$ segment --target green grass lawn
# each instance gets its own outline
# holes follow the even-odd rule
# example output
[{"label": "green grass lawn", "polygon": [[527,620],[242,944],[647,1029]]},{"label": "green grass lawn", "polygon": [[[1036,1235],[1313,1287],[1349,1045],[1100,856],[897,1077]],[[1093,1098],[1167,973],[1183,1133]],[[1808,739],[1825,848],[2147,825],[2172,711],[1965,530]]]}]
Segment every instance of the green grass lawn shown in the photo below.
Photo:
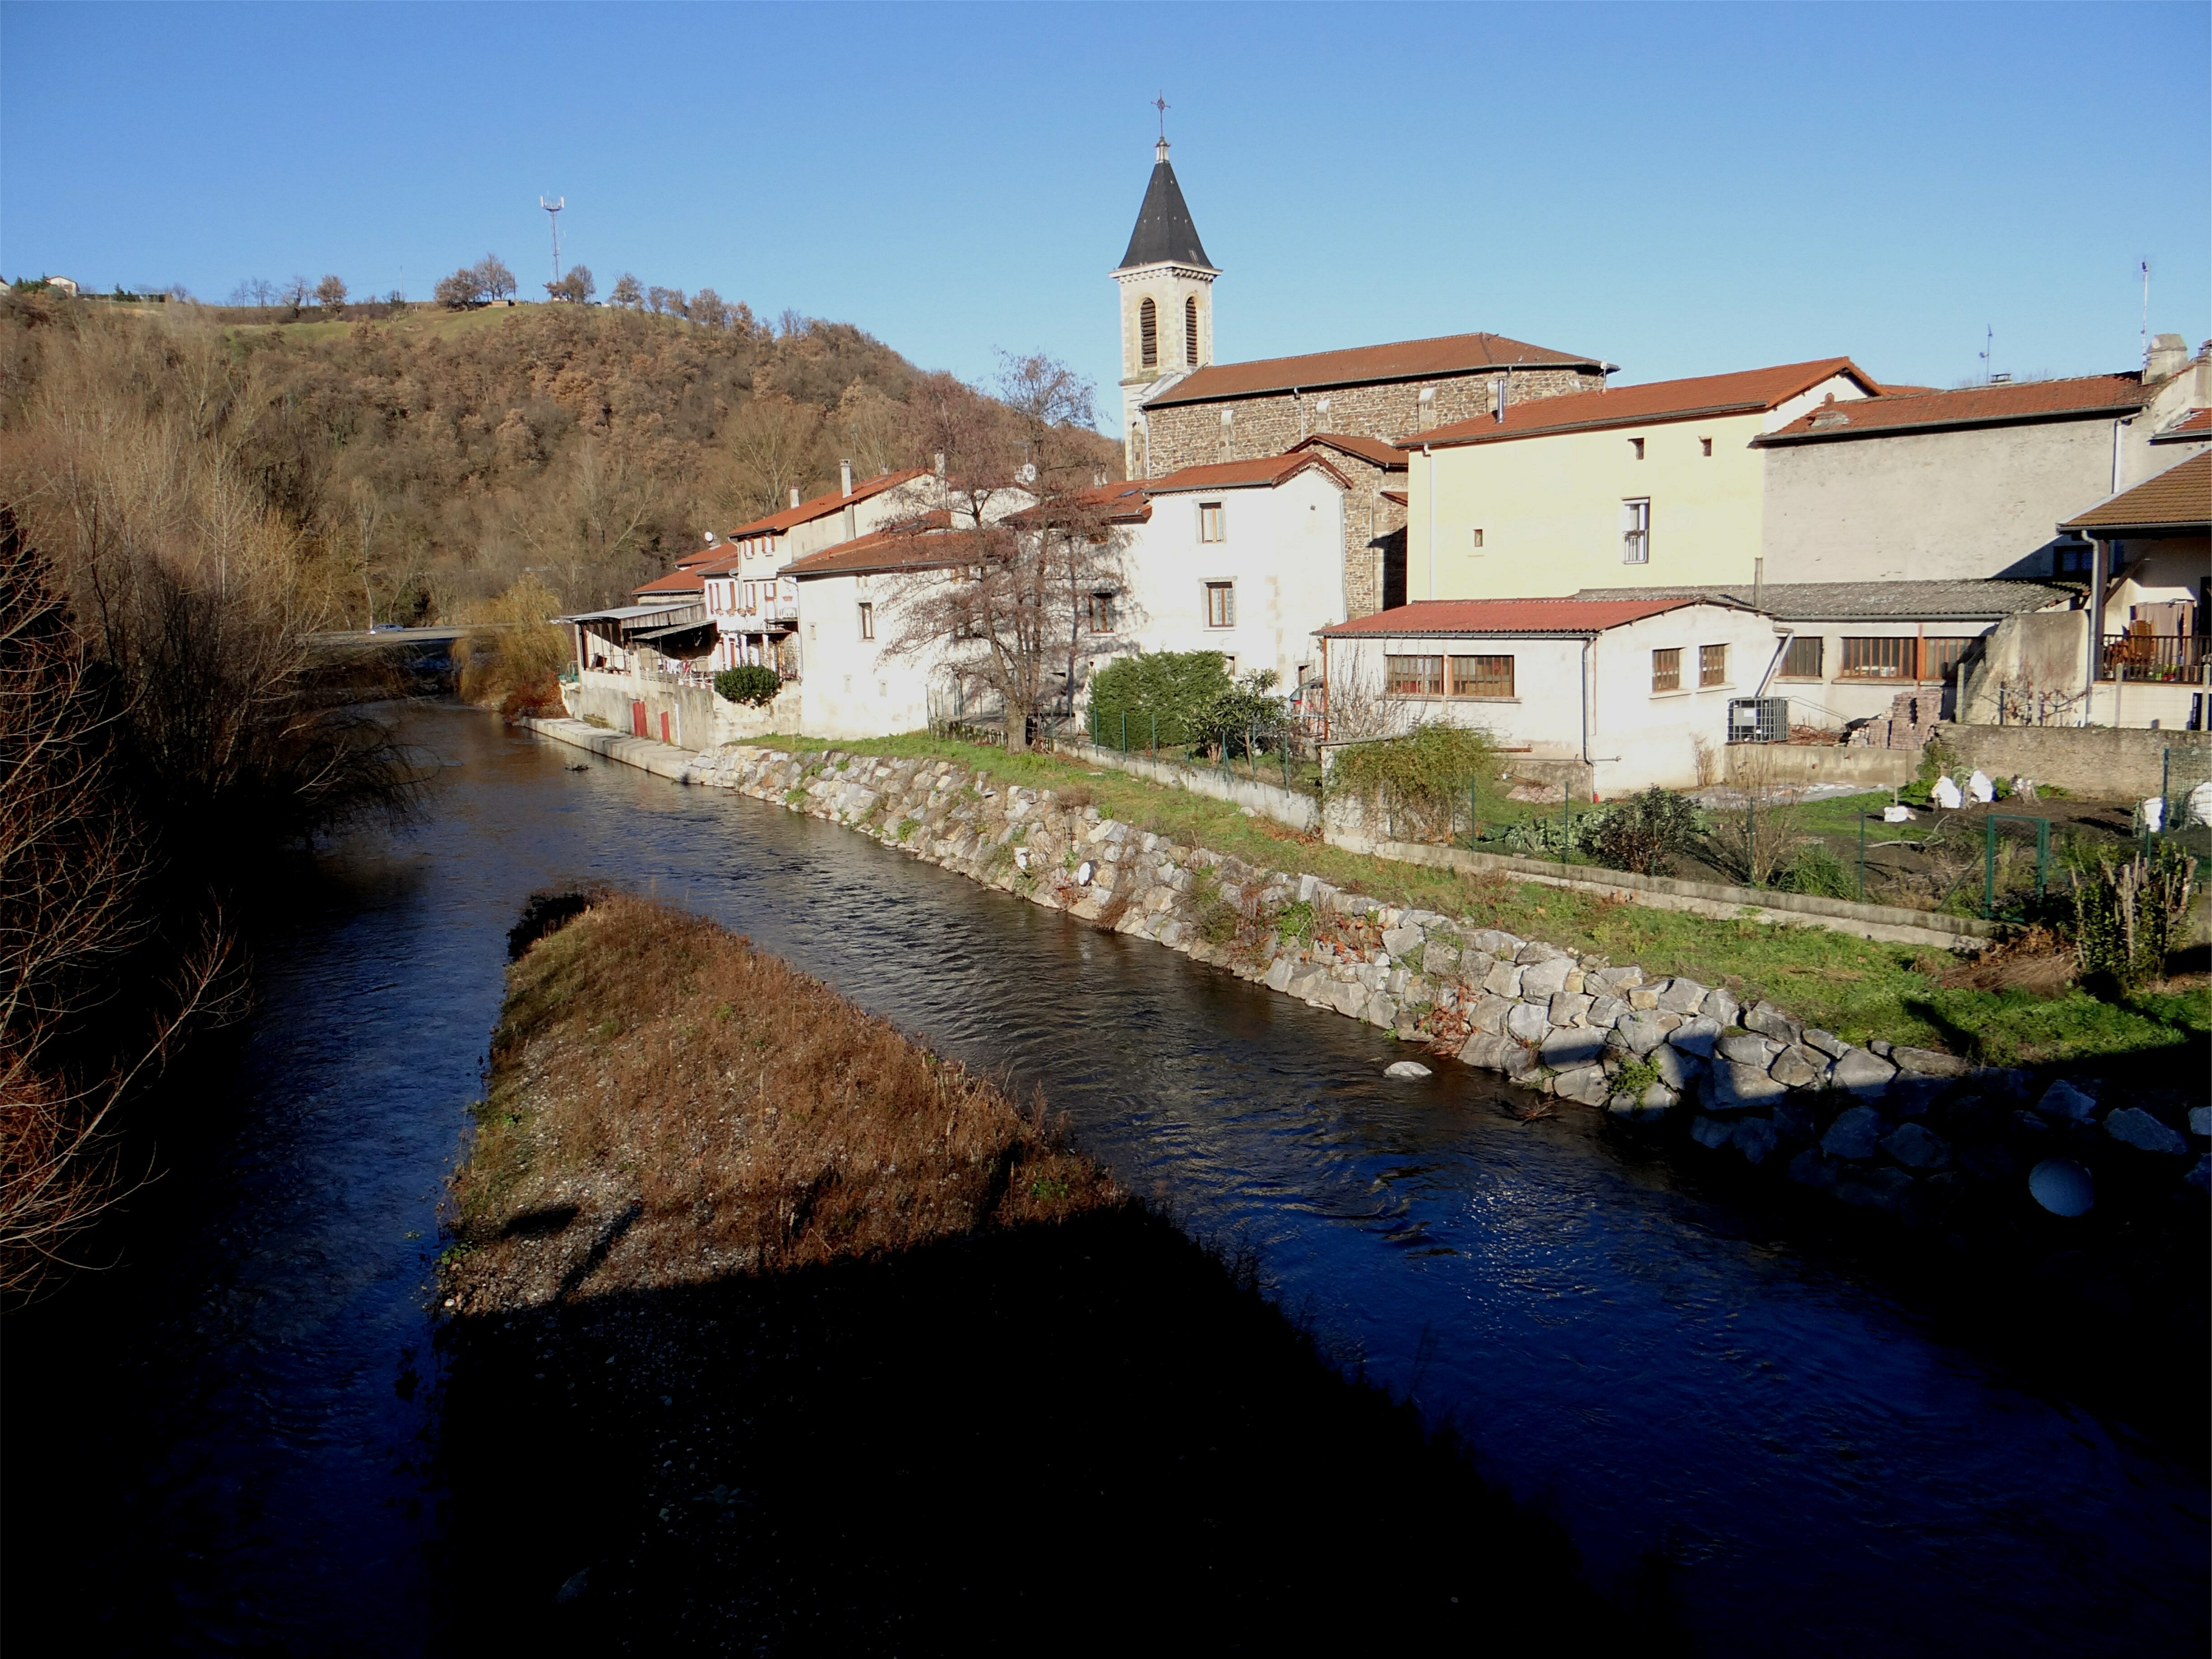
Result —
[{"label": "green grass lawn", "polygon": [[1872,1036],[1962,1053],[1996,1064],[2070,1060],[2204,1043],[2212,1024],[2212,996],[2203,988],[2104,1002],[2076,988],[2057,997],[1943,987],[1939,977],[1955,965],[1948,955],[1928,948],[1878,943],[1813,927],[1787,927],[1662,911],[1492,875],[1472,876],[1350,853],[1210,799],[1057,755],[1024,754],[920,733],[860,740],[762,737],[752,744],[797,750],[831,748],[876,757],[936,757],[1021,787],[1085,790],[1102,813],[1185,844],[1203,847],[1265,867],[1308,873],[1389,903],[1437,911],[1644,967],[1652,975],[1678,974],[1776,1002],[1799,1018],[1859,1043]]}]

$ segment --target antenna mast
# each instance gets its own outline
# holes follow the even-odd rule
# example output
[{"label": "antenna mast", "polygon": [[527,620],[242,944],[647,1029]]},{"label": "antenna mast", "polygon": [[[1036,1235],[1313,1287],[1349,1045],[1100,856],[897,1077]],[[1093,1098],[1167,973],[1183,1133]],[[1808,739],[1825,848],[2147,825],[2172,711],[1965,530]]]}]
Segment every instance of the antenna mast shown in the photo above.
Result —
[{"label": "antenna mast", "polygon": [[1993,325],[1987,325],[1985,328],[1985,348],[1979,355],[1984,367],[1984,384],[1990,383],[1990,370],[1993,361]]},{"label": "antenna mast", "polygon": [[2140,264],[2142,287],[2142,318],[2140,343],[2142,361],[2147,365],[2148,361],[2148,308],[2151,270],[2150,262],[2145,258]]},{"label": "antenna mast", "polygon": [[557,215],[565,206],[565,196],[550,204],[541,195],[540,204],[549,214],[549,219],[551,228],[552,250],[552,285],[556,289],[561,278]]}]

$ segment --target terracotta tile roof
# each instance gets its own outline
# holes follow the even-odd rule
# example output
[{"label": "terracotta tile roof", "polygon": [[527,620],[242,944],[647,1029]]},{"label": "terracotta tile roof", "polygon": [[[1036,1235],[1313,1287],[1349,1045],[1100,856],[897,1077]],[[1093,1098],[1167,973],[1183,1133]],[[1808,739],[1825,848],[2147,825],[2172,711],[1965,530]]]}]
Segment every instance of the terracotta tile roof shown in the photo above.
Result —
[{"label": "terracotta tile roof", "polygon": [[1322,455],[1308,451],[1293,451],[1289,453],[1238,461],[1187,467],[1158,478],[1143,481],[1145,489],[1152,494],[1235,488],[1278,486],[1308,468],[1322,471],[1341,485],[1348,484],[1342,473]]},{"label": "terracotta tile roof", "polygon": [[2200,452],[2160,474],[2122,493],[2059,526],[2063,530],[2102,532],[2108,536],[2129,531],[2178,532],[2193,530],[2212,530],[2212,452]]},{"label": "terracotta tile roof", "polygon": [[2200,441],[2212,438],[2212,409],[2192,409],[2181,419],[2171,423],[2150,440],[2154,444],[2185,441]]},{"label": "terracotta tile roof", "polygon": [[638,596],[702,592],[706,573],[696,568],[691,569],[679,569],[643,584],[632,591]]},{"label": "terracotta tile roof", "polygon": [[1502,422],[1486,415],[1400,439],[1396,447],[1408,451],[1426,446],[1456,447],[1560,433],[1758,412],[1770,410],[1838,374],[1847,374],[1873,393],[1877,385],[1845,356],[1720,374],[1626,386],[1510,404]]},{"label": "terracotta tile roof", "polygon": [[1561,367],[1601,368],[1599,359],[1547,349],[1490,333],[1473,333],[1230,364],[1218,364],[1198,369],[1147,402],[1147,407],[1163,407],[1303,389],[1316,390],[1380,381],[1417,380],[1514,368]]},{"label": "terracotta tile roof", "polygon": [[1695,595],[1605,600],[1551,599],[1418,601],[1316,631],[1325,637],[1479,635],[1511,637],[1562,635],[1592,635],[1683,607],[1715,603],[1733,609],[1750,609],[1723,599]]},{"label": "terracotta tile roof", "polygon": [[1294,452],[1318,446],[1330,448],[1387,471],[1406,471],[1409,459],[1389,440],[1355,435],[1322,433],[1314,434],[1293,447]]},{"label": "terracotta tile roof", "polygon": [[2140,408],[2148,398],[2137,374],[2125,374],[2058,380],[1980,386],[1940,392],[1894,392],[1875,399],[1824,406],[1754,441],[1761,447],[1886,435],[1912,430],[2109,415]]},{"label": "terracotta tile roof", "polygon": [[[1146,495],[1146,485],[1141,481],[1121,480],[1097,488],[1075,492],[1061,499],[1067,507],[1080,513],[1100,512],[1109,523],[1148,521],[1152,508]],[[1042,502],[1008,516],[1008,522],[1030,523],[1048,518],[1053,502]]]},{"label": "terracotta tile roof", "polygon": [[[1892,581],[1764,583],[1756,609],[1784,623],[1854,620],[1990,620],[2043,609],[2069,599],[2068,588],[2041,582],[2007,579],[1952,579]],[[1581,589],[1573,599],[1598,601],[1650,598],[1716,598],[1750,607],[1754,589],[1751,583],[1656,588]]]},{"label": "terracotta tile roof", "polygon": [[1401,507],[1409,507],[1410,502],[1409,492],[1402,490],[1390,490],[1387,489],[1380,492],[1382,498]]},{"label": "terracotta tile roof", "polygon": [[836,490],[802,501],[799,505],[750,522],[727,533],[731,539],[765,533],[777,533],[814,520],[925,475],[927,470],[917,467],[856,483],[849,497]]},{"label": "terracotta tile roof", "polygon": [[935,510],[900,525],[825,549],[783,566],[778,574],[800,579],[896,569],[921,569],[960,563],[962,556],[956,544],[939,542],[942,532],[951,528],[951,514]]}]

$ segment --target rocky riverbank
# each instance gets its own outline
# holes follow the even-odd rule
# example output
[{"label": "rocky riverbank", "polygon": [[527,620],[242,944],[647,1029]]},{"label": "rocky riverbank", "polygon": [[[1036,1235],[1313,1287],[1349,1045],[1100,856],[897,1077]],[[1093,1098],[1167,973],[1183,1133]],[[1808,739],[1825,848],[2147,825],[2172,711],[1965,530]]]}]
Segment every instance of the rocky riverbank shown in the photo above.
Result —
[{"label": "rocky riverbank", "polygon": [[1650,1130],[1680,1132],[1696,1146],[1847,1206],[1925,1227],[1960,1223],[2008,1230],[2051,1200],[2175,1225],[2198,1218],[2212,1172],[2201,1043],[2166,1055],[2050,1071],[1975,1067],[1954,1054],[1872,1039],[1856,1044],[1801,1024],[1767,1000],[1744,1006],[1734,993],[1487,927],[1480,917],[1393,908],[1309,875],[1259,867],[1115,822],[1071,793],[1005,787],[944,760],[732,746],[694,756],[558,720],[534,723],[544,732],[698,785],[733,790],[858,830],[902,852],[1094,924],[1152,940],[1555,1097]]},{"label": "rocky riverbank", "polygon": [[1343,1376],[1257,1293],[1249,1271],[1200,1248],[1057,1139],[1048,1121],[708,921],[629,897],[548,905],[521,930],[475,1143],[454,1181],[453,1237],[441,1267],[446,1371],[441,1462],[451,1497],[446,1596],[456,1646],[643,1652],[975,1653],[1061,1643],[1273,1652],[1387,1624],[1395,1638],[1674,1650],[1657,1570],[1632,1620],[1583,1584],[1558,1529],[1490,1489],[1406,1407]]}]

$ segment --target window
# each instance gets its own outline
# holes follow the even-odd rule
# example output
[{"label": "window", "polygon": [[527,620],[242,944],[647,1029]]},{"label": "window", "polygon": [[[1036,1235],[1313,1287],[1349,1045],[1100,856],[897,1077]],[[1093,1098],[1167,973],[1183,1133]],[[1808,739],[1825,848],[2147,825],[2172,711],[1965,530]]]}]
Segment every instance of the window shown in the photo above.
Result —
[{"label": "window", "polygon": [[1114,596],[1107,592],[1095,592],[1088,596],[1086,615],[1089,631],[1093,634],[1110,634],[1115,629]]},{"label": "window", "polygon": [[1713,453],[1713,440],[1710,437],[1702,437],[1699,441],[1701,447],[1701,454],[1705,457],[1711,457]]},{"label": "window", "polygon": [[1910,678],[1914,677],[1917,641],[1908,637],[1844,637],[1842,641],[1841,678]]},{"label": "window", "polygon": [[860,637],[864,641],[872,641],[875,637],[874,605],[868,602],[860,602],[858,606],[860,629]]},{"label": "window", "polygon": [[1140,363],[1145,368],[1157,367],[1158,359],[1157,309],[1152,299],[1147,298],[1141,301],[1139,312]]},{"label": "window", "polygon": [[1680,648],[1654,650],[1652,653],[1652,692],[1656,693],[1674,691],[1680,688]]},{"label": "window", "polygon": [[1485,535],[1483,528],[1476,527],[1472,530],[1472,548],[1476,550],[1480,550],[1485,546]]},{"label": "window", "polygon": [[1723,645],[1706,645],[1699,647],[1699,686],[1703,688],[1723,685],[1727,681],[1727,647]]},{"label": "window", "polygon": [[1645,440],[1641,437],[1633,437],[1628,440],[1634,459],[1640,461],[1645,458]]},{"label": "window", "polygon": [[1818,680],[1822,678],[1824,639],[1818,635],[1800,636],[1791,638],[1786,651],[1780,673],[1783,678]]},{"label": "window", "polygon": [[1186,362],[1195,367],[1200,357],[1200,317],[1198,300],[1194,296],[1186,299],[1184,310]]},{"label": "window", "polygon": [[1452,655],[1449,659],[1450,695],[1464,698],[1510,699],[1515,696],[1514,659],[1511,655]]},{"label": "window", "polygon": [[1206,583],[1207,623],[1209,628],[1225,629],[1235,625],[1234,584],[1230,582]]},{"label": "window", "polygon": [[1438,656],[1405,656],[1391,655],[1385,658],[1387,694],[1393,696],[1441,696],[1443,693],[1444,658]]},{"label": "window", "polygon": [[1223,506],[1220,502],[1201,503],[1199,507],[1200,538],[1202,543],[1220,543],[1225,541],[1225,527]]},{"label": "window", "polygon": [[1920,641],[1923,648],[1920,678],[1924,681],[1949,681],[1955,677],[1960,663],[1968,647],[1973,642],[1971,639],[1960,637],[1932,637]]},{"label": "window", "polygon": [[1650,551],[1650,503],[1648,498],[1624,501],[1620,509],[1621,557],[1624,564],[1648,564]]},{"label": "window", "polygon": [[2068,543],[2058,543],[2054,550],[2054,574],[2091,574],[2093,549],[2087,542]]}]

